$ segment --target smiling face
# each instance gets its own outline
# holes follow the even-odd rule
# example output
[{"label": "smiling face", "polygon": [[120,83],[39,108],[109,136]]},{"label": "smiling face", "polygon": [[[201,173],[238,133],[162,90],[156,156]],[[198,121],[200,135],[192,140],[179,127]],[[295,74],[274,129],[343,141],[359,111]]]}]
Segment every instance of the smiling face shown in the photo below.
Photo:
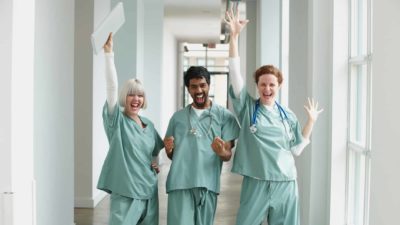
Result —
[{"label": "smiling face", "polygon": [[275,75],[271,74],[265,74],[260,76],[259,75],[259,79],[257,85],[258,92],[260,97],[260,101],[262,104],[272,106],[274,103],[277,95],[279,91],[280,87],[278,80],[278,79]]},{"label": "smiling face", "polygon": [[127,116],[133,117],[137,116],[141,108],[146,108],[146,97],[143,85],[141,83],[138,79],[130,79],[125,82],[121,90],[119,98],[119,102],[120,106],[124,107],[124,111]]},{"label": "smiling face", "polygon": [[195,108],[202,109],[208,107],[209,103],[208,95],[209,91],[209,86],[205,78],[204,77],[202,78],[193,78],[189,80],[188,91],[191,96],[193,100],[193,105]]},{"label": "smiling face", "polygon": [[275,67],[272,65],[265,65],[256,70],[254,76],[260,98],[261,103],[265,105],[273,105],[275,101],[277,95],[279,91],[281,85],[283,81],[283,77],[282,74],[279,69]]},{"label": "smiling face", "polygon": [[143,106],[144,102],[144,96],[140,94],[129,94],[128,96],[127,94],[125,105],[125,113],[129,116],[137,116],[140,110]]}]

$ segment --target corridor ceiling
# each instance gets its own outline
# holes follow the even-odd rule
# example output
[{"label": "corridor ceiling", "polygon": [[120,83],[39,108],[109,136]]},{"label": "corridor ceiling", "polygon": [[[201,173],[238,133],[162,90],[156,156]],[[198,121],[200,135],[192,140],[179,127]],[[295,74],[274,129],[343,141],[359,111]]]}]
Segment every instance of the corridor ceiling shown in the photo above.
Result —
[{"label": "corridor ceiling", "polygon": [[165,8],[164,7],[165,18],[165,24],[167,29],[176,37],[178,41],[193,43],[220,43],[221,25],[226,8],[227,0],[164,0]]}]

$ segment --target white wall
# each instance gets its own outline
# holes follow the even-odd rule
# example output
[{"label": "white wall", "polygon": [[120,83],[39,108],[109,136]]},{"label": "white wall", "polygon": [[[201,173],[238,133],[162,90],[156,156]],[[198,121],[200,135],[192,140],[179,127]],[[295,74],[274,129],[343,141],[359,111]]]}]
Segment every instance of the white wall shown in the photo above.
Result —
[{"label": "white wall", "polygon": [[34,173],[37,185],[37,225],[69,225],[73,224],[73,204],[74,176],[73,172],[74,164],[74,107],[73,103],[74,93],[73,79],[74,75],[74,1],[66,0],[55,1],[51,0],[37,0],[35,7],[35,41],[34,112]]},{"label": "white wall", "polygon": [[[307,96],[307,90],[309,89],[309,85],[307,81],[307,77],[309,73],[309,59],[308,44],[309,35],[308,14],[309,16],[308,0],[301,0],[297,1],[290,1],[289,8],[290,19],[289,24],[289,74],[290,78],[289,89],[289,107],[296,112],[301,112],[303,103]],[[300,157],[296,158],[296,163],[298,174],[298,181],[300,200],[301,224],[309,224],[310,216],[309,207],[310,209],[310,200],[311,192],[310,188],[311,182],[311,164],[309,163],[311,160],[311,152],[309,147],[307,147]],[[297,113],[297,117],[303,122],[305,121],[305,115]]]},{"label": "white wall", "polygon": [[[344,215],[345,157],[345,141],[346,127],[335,124],[346,120],[346,107],[347,103],[345,93],[347,78],[346,79],[347,42],[346,27],[343,27],[343,21],[347,16],[347,11],[333,11],[339,9],[344,10],[338,4],[334,5],[334,1],[323,1],[303,0],[303,1],[290,1],[290,47],[289,72],[290,76],[289,83],[289,106],[297,115],[303,126],[306,121],[306,113],[303,107],[306,103],[308,97],[314,97],[320,104],[324,111],[320,116],[314,128],[311,143],[296,161],[298,172],[298,177],[301,206],[301,224],[343,224]],[[332,103],[339,112],[333,117]],[[334,15],[345,18],[338,22],[334,20]],[[338,197],[332,204],[330,195]],[[332,221],[329,216],[334,214]],[[344,86],[333,86],[337,84]],[[339,205],[339,209],[334,207]]]},{"label": "white wall", "polygon": [[[314,97],[318,100],[325,111],[320,117],[315,126],[310,147],[311,157],[309,163],[311,163],[310,208],[310,219],[308,224],[329,224],[329,201],[330,169],[331,139],[330,122],[332,118],[331,111],[331,100],[332,84],[331,80],[333,67],[333,7],[333,1],[315,1],[311,0],[309,6],[311,18],[309,18],[310,32],[308,49],[310,53],[309,58],[309,75],[303,79],[309,84],[307,91],[307,96]],[[297,114],[307,115],[303,107],[296,109]],[[306,104],[306,98],[300,101],[303,105]]]},{"label": "white wall", "polygon": [[[95,207],[103,198],[106,194],[105,192],[97,189],[97,184],[104,160],[107,154],[109,145],[103,126],[102,112],[106,99],[106,89],[104,69],[105,67],[105,62],[103,53],[96,55],[92,53],[92,49],[90,45],[87,44],[83,50],[87,53],[84,55],[89,55],[88,58],[93,60],[93,64],[89,65],[92,70],[92,75],[87,77],[92,78],[90,85],[92,89],[88,96],[90,103],[86,106],[90,107],[91,104],[92,111],[89,119],[92,123],[90,128],[92,137],[91,142],[92,147],[90,150],[91,154],[91,158],[89,158],[87,163],[91,165],[91,179],[86,182],[90,181],[90,188],[91,192],[90,199],[91,201],[89,206]],[[112,8],[112,4],[110,4],[110,0],[95,0],[93,11],[87,11],[86,13],[93,17],[93,22],[86,31],[80,32],[80,35],[90,34],[103,20],[105,16],[109,13]],[[82,26],[76,23],[75,30]],[[90,40],[84,36],[87,40],[88,41]],[[79,22],[85,22],[84,20]]]},{"label": "white wall", "polygon": [[[178,86],[178,79],[183,79],[183,74],[178,73],[178,58],[181,54],[178,54],[179,49],[177,41],[173,35],[169,30],[164,22],[163,39],[163,66],[162,71],[163,71],[160,83],[162,84],[161,99],[160,103],[163,110],[162,111],[160,120],[161,124],[160,128],[158,131],[162,138],[163,138],[167,129],[169,121],[173,114],[178,108],[178,98],[181,98],[178,94],[178,90],[182,88]],[[164,163],[167,158],[165,151],[160,151],[160,163]]]},{"label": "white wall", "polygon": [[33,81],[34,77],[33,64],[34,45],[33,41],[34,33],[34,5],[31,1],[27,3],[20,0],[12,0],[14,1],[1,2],[0,18],[2,27],[4,27],[5,31],[0,40],[0,49],[3,54],[1,57],[1,67],[5,69],[0,78],[1,82],[0,86],[3,105],[1,114],[0,125],[0,165],[0,223],[9,224],[33,224],[34,208],[34,204],[33,200],[35,196],[34,191],[33,164]]},{"label": "white wall", "polygon": [[143,81],[144,61],[144,10],[144,0],[111,0],[111,5],[114,6],[119,2],[123,2],[125,11],[125,22],[116,35],[115,34],[114,41],[115,63],[118,74],[118,79],[120,87],[127,79],[137,78]]},{"label": "white wall", "polygon": [[161,121],[164,111],[163,104],[161,101],[163,97],[163,90],[166,84],[162,84],[163,70],[163,34],[164,24],[163,20],[164,16],[164,5],[163,0],[148,0],[144,1],[144,37],[142,46],[144,47],[144,60],[143,81],[146,92],[148,103],[149,103],[147,109],[142,113],[154,123],[156,129],[160,132],[161,125]]},{"label": "white wall", "polygon": [[258,1],[257,26],[257,43],[258,47],[256,51],[259,58],[257,61],[258,66],[269,64],[271,64],[281,69],[281,5],[280,0],[262,0]]},{"label": "white wall", "polygon": [[373,43],[372,68],[373,72],[372,85],[372,140],[371,183],[371,192],[370,225],[390,225],[398,223],[398,209],[400,209],[400,181],[399,177],[400,165],[399,161],[400,155],[398,140],[400,136],[399,127],[400,121],[399,117],[400,113],[400,107],[398,103],[398,91],[400,82],[399,71],[400,31],[398,28],[400,23],[400,2],[397,0],[381,0],[379,1],[373,1]]},{"label": "white wall", "polygon": [[[33,220],[34,209],[33,202],[35,186],[35,182],[33,178],[33,133],[34,91],[34,42],[34,38],[35,6],[33,2],[27,2],[20,0],[13,0],[13,7],[12,55],[11,112],[12,117],[11,122],[12,126],[11,131],[12,171],[12,184],[14,203],[14,224],[30,224]],[[23,104],[21,104],[21,99],[24,99]],[[23,137],[23,142],[20,138]]]},{"label": "white wall", "polygon": [[239,41],[239,51],[241,59],[241,71],[245,78],[246,86],[250,93],[255,97],[257,92],[256,89],[256,85],[254,81],[253,75],[255,71],[259,66],[260,60],[257,60],[257,52],[258,47],[257,45],[259,37],[257,25],[259,22],[257,21],[258,15],[258,1],[247,1],[246,4],[246,17],[249,21],[245,29],[240,36]]},{"label": "white wall", "polygon": [[163,75],[161,78],[161,83],[163,84],[162,93],[162,97],[161,101],[163,109],[163,112],[161,120],[161,128],[159,131],[160,135],[164,135],[166,131],[169,121],[173,114],[178,108],[178,102],[177,89],[182,87],[178,87],[178,79],[183,80],[183,74],[178,74],[178,53],[179,49],[177,40],[168,29],[169,28],[164,26],[163,45]]},{"label": "white wall", "polygon": [[2,35],[0,35],[0,50],[3,54],[0,54],[0,66],[2,69],[2,74],[0,77],[0,95],[1,101],[4,107],[0,111],[0,183],[0,193],[11,191],[11,85],[12,71],[11,67],[12,45],[12,1],[0,1],[0,27],[2,27]]},{"label": "white wall", "polygon": [[105,93],[104,56],[103,51],[96,56],[93,52],[90,41],[90,35],[110,11],[111,7],[110,0],[93,0],[91,1],[77,1],[75,8],[75,93],[74,91],[75,124],[75,207],[94,207],[105,196],[104,192],[100,191],[96,188],[97,182],[108,147],[108,143],[104,131],[102,119],[102,108],[105,102]]},{"label": "white wall", "polygon": [[32,2],[16,0],[1,2],[1,26],[4,33],[1,38],[0,47],[3,53],[0,61],[4,72],[1,78],[1,93],[4,110],[1,110],[1,130],[0,135],[2,172],[0,182],[1,192],[10,191],[14,193],[14,211],[13,220],[14,224],[64,224],[69,225],[73,224],[73,93],[73,12],[74,3],[66,0],[57,2],[41,0]]},{"label": "white wall", "polygon": [[331,115],[330,125],[331,129],[331,134],[329,138],[331,139],[330,168],[330,173],[327,178],[330,179],[329,200],[329,224],[345,224],[346,206],[346,187],[344,184],[346,183],[347,143],[347,124],[342,121],[347,121],[348,111],[347,97],[348,83],[348,28],[348,0],[335,0],[333,3],[333,39],[332,62],[331,91],[330,97],[331,101]]},{"label": "white wall", "polygon": [[75,28],[74,36],[75,40],[74,45],[75,49],[74,60],[74,127],[74,146],[75,150],[74,161],[74,174],[75,188],[74,186],[75,206],[81,207],[93,205],[92,182],[92,167],[93,163],[92,156],[92,127],[93,121],[92,117],[93,111],[92,101],[93,81],[93,60],[89,37],[94,26],[94,1],[77,1],[75,5]]}]

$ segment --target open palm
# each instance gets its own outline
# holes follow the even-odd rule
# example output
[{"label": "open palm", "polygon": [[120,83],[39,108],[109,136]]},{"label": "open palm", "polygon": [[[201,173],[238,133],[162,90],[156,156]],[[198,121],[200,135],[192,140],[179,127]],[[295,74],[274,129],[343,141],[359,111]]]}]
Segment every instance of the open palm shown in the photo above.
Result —
[{"label": "open palm", "polygon": [[312,98],[308,98],[308,106],[305,105],[304,108],[306,109],[308,116],[308,117],[310,120],[315,122],[317,119],[320,113],[323,112],[323,109],[318,109],[318,102],[316,101]]},{"label": "open palm", "polygon": [[233,11],[233,5],[230,10],[226,12],[226,18],[224,19],[225,21],[228,25],[229,26],[231,35],[238,35],[246,25],[249,21],[250,20],[240,20],[239,18],[239,14],[237,6],[236,7],[236,12]]}]

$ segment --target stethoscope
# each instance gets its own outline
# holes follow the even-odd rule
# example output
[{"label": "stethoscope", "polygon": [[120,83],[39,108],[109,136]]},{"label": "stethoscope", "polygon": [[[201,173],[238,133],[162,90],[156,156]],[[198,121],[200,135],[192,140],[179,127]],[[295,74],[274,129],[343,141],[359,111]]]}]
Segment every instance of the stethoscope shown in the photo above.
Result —
[{"label": "stethoscope", "polygon": [[[281,120],[283,125],[285,129],[285,133],[286,133],[290,141],[290,142],[294,142],[295,138],[293,134],[293,131],[292,126],[290,126],[288,117],[286,112],[280,104],[278,104],[275,100],[275,103],[278,108]],[[257,99],[255,104],[255,108],[252,117],[251,124],[249,128],[251,133],[254,134],[257,132],[257,128],[256,123],[257,116],[260,106],[260,99]],[[285,122],[286,120],[286,124]]]},{"label": "stethoscope", "polygon": [[[197,137],[202,137],[202,136],[192,124],[191,117],[192,106],[189,106],[188,121],[189,119],[190,131],[189,129],[190,134],[191,134]],[[207,135],[211,134],[210,133],[212,122],[212,117],[211,113],[212,103],[208,111],[208,115],[205,116],[210,118],[208,128],[206,134]]]}]

